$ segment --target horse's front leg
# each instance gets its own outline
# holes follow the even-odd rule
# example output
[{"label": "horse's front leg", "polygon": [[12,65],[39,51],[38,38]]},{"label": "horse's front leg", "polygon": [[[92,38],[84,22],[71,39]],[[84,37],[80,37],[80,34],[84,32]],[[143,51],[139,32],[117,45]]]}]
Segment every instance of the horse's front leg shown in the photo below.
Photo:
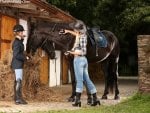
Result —
[{"label": "horse's front leg", "polygon": [[116,100],[120,99],[118,86],[118,81],[116,76],[115,83],[115,94],[114,99]]},{"label": "horse's front leg", "polygon": [[75,101],[76,91],[76,84],[74,70],[73,65],[73,61],[70,61],[70,67],[69,65],[70,69],[71,76],[72,88],[72,93],[70,97],[68,99],[69,102],[74,102]]}]

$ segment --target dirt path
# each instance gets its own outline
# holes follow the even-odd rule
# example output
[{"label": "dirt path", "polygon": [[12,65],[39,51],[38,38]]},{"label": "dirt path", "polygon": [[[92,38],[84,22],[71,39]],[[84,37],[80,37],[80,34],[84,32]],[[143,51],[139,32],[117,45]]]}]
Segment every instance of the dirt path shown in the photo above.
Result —
[{"label": "dirt path", "polygon": [[[77,107],[72,107],[72,103],[66,102],[29,102],[29,104],[27,105],[16,105],[12,102],[1,101],[0,104],[0,111],[6,113],[4,112],[9,113],[25,113],[32,112],[41,111],[56,110],[66,110],[64,109],[70,110],[81,109]],[[105,105],[109,105],[116,104],[120,102],[120,100],[106,100],[108,101],[104,100],[101,100],[101,104]],[[90,106],[86,104],[86,100],[85,102],[82,98],[82,108],[85,108]]]},{"label": "dirt path", "polygon": [[[0,101],[0,112],[7,113],[24,113],[40,111],[57,110],[66,110],[64,109],[70,110],[81,109],[77,107],[72,107],[72,103],[68,102],[67,101],[67,97],[69,97],[71,93],[71,85],[61,85],[63,86],[53,88],[54,91],[55,89],[55,94],[59,94],[56,96],[57,95],[50,97],[52,98],[56,98],[61,101],[54,101],[42,102],[30,101],[29,100],[27,105],[15,105],[13,101]],[[106,100],[101,100],[101,104],[104,105],[113,105],[118,103],[132,95],[137,92],[138,88],[137,81],[133,80],[122,80],[124,81],[120,81],[119,90],[120,88],[120,100],[113,100],[113,95],[111,94],[107,97],[110,99]],[[81,98],[82,102],[82,108],[90,107],[86,104],[86,93],[85,88]],[[102,84],[96,84],[97,90],[98,90],[98,94],[99,98],[102,96],[103,88],[104,90],[104,85]]]}]

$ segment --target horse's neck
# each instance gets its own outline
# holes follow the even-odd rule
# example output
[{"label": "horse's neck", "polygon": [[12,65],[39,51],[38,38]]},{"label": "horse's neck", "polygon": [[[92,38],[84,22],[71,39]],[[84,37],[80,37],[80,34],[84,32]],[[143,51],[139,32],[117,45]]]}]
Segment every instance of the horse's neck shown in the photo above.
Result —
[{"label": "horse's neck", "polygon": [[73,48],[74,42],[76,40],[71,40],[73,41],[67,41],[63,42],[59,41],[61,42],[55,42],[56,46],[55,44],[55,49],[58,50],[63,51],[61,52],[65,52],[71,50]]}]

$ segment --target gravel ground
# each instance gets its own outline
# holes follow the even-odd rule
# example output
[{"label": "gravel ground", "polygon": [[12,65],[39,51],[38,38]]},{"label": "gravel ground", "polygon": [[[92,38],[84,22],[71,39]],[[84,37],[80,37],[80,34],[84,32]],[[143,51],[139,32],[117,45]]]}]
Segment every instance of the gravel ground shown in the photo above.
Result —
[{"label": "gravel ground", "polygon": [[[0,112],[5,113],[26,113],[40,111],[57,110],[66,110],[64,109],[70,110],[81,109],[77,107],[72,107],[72,103],[71,102],[67,102],[67,98],[70,96],[71,92],[71,86],[69,83],[68,85],[64,85],[58,86],[54,88],[52,88],[55,92],[55,96],[52,96],[52,98],[56,98],[60,100],[61,101],[49,101],[45,102],[33,101],[28,101],[28,104],[26,105],[15,105],[13,101],[0,101]],[[137,92],[138,88],[138,84],[137,80],[131,79],[120,79],[119,82],[120,96],[120,100],[113,100],[113,94],[109,94],[108,96],[108,100],[100,100],[102,105],[112,105],[116,104],[129,97],[135,93]],[[103,82],[98,82],[100,83],[96,83],[96,87],[98,91],[98,96],[100,99],[103,93],[104,86]],[[86,92],[84,88],[84,91],[81,97],[82,103],[82,107],[80,108],[84,108],[89,107],[86,103]]]}]

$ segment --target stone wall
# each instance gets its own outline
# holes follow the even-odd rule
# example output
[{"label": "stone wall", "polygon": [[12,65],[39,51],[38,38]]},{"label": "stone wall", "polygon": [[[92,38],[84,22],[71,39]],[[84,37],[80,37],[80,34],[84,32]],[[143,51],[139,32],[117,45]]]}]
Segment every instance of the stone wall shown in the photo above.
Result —
[{"label": "stone wall", "polygon": [[139,92],[144,93],[150,93],[150,35],[139,35],[138,38],[138,42],[137,40],[138,46],[138,66],[139,82]]}]

